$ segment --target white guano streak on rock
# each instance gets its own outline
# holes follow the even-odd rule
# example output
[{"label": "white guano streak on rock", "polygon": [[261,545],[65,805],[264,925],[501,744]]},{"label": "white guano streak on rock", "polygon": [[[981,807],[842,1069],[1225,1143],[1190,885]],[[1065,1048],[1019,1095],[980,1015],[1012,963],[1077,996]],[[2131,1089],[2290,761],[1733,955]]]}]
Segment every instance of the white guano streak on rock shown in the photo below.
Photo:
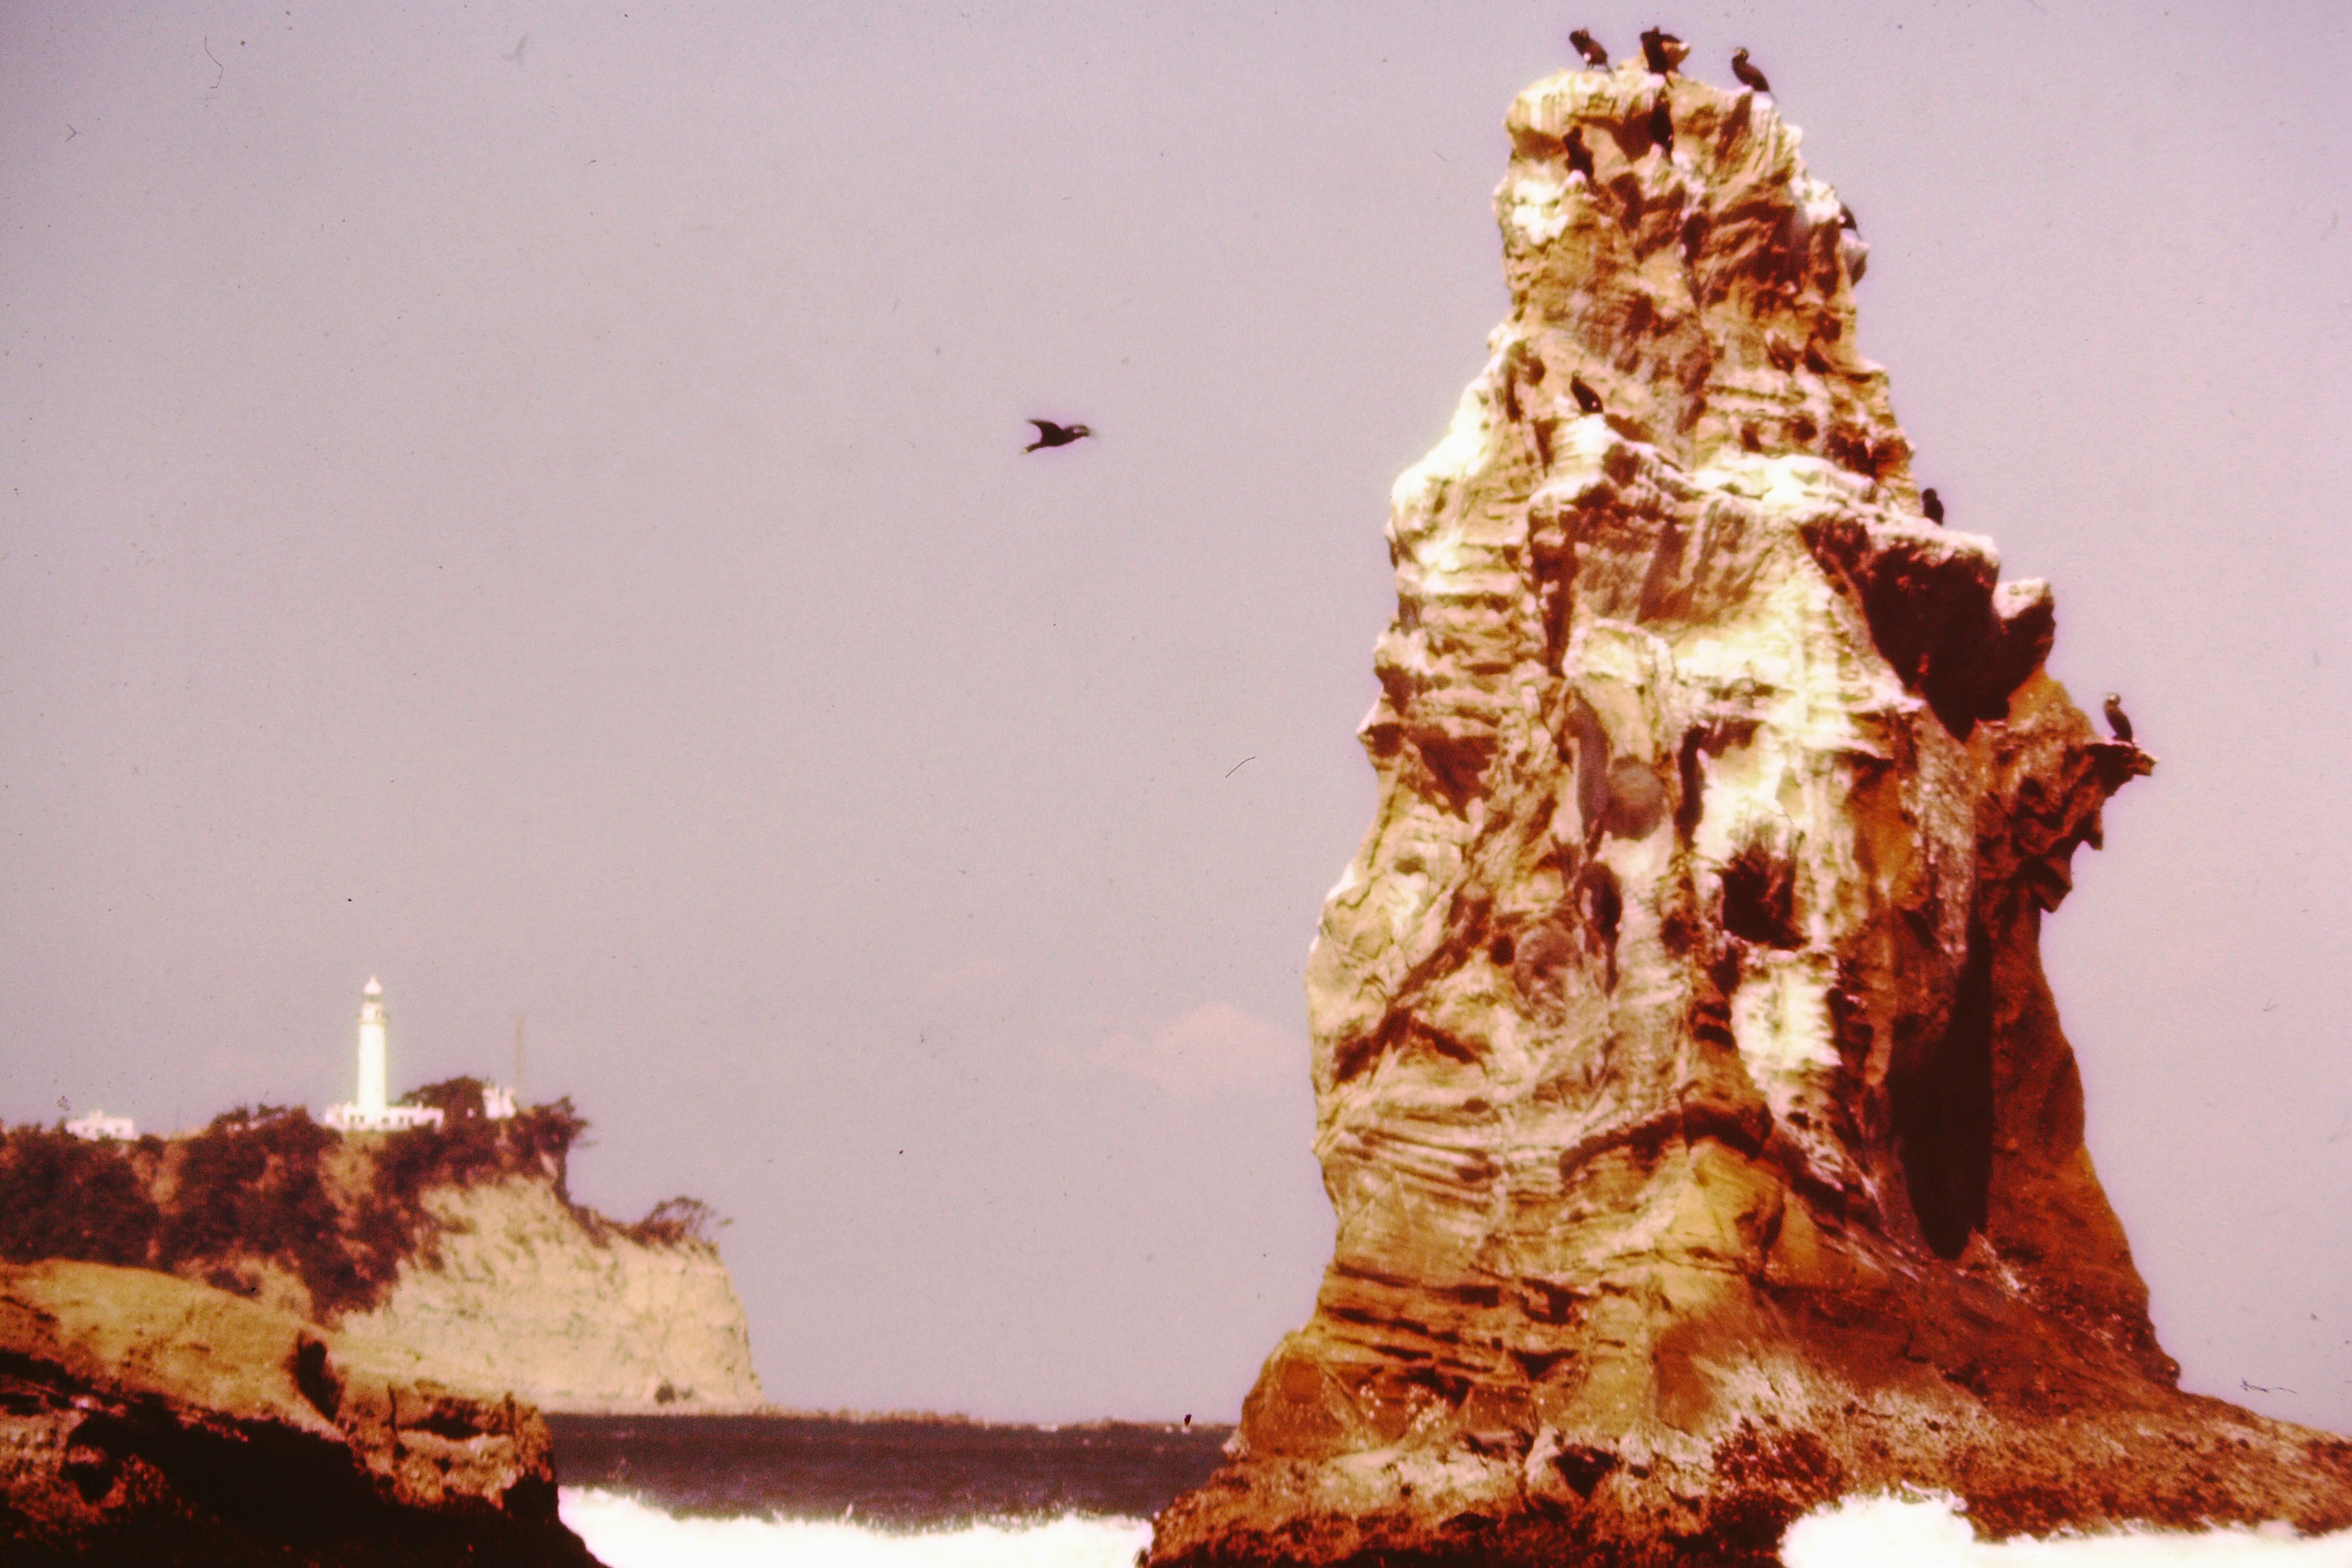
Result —
[{"label": "white guano streak on rock", "polygon": [[1391,490],[1392,532],[1401,544],[1407,536],[1406,518],[1416,515],[1425,520],[1435,505],[1434,491],[1443,485],[1461,483],[1472,473],[1484,456],[1492,436],[1492,419],[1481,392],[1483,381],[1475,381],[1462,395],[1445,434],[1428,454],[1401,473]]},{"label": "white guano streak on rock", "polygon": [[1506,219],[1524,243],[1538,246],[1556,237],[1566,229],[1570,216],[1562,202],[1566,182],[1532,175],[1524,175],[1506,182],[1497,193],[1503,197]]}]

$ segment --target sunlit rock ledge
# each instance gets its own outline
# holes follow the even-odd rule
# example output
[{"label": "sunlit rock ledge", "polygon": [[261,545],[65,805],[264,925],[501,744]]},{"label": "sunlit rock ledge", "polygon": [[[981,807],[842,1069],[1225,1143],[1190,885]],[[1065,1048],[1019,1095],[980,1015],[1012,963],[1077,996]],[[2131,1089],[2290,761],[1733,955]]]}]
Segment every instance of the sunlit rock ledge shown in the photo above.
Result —
[{"label": "sunlit rock ledge", "polygon": [[[1768,1562],[1791,1518],[1840,1496],[1943,1490],[1990,1535],[2127,1521],[2284,1521],[2308,1531],[2352,1524],[2352,1444],[2178,1391],[2126,1242],[2084,1149],[2082,1087],[2039,963],[2038,935],[2112,794],[2155,765],[2136,745],[2100,738],[2043,666],[2056,625],[2047,584],[2002,582],[1992,540],[1927,518],[1882,371],[1857,355],[1852,289],[1866,252],[1769,99],[1627,67],[1545,79],[1510,107],[1512,160],[1496,198],[1512,307],[1441,442],[1395,483],[1388,536],[1399,606],[1374,655],[1381,694],[1360,732],[1380,781],[1375,822],[1327,902],[1307,967],[1319,1155],[1339,1234],[1312,1321],[1276,1347],[1251,1393],[1224,1469],[1160,1518],[1152,1561]],[[1663,93],[1672,145],[1652,135]]]},{"label": "sunlit rock ledge", "polygon": [[560,1521],[550,1430],[528,1402],[466,1394],[428,1381],[383,1376],[334,1334],[278,1310],[155,1271],[75,1262],[0,1266],[0,1558],[11,1563],[499,1563],[593,1568],[593,1559]]}]

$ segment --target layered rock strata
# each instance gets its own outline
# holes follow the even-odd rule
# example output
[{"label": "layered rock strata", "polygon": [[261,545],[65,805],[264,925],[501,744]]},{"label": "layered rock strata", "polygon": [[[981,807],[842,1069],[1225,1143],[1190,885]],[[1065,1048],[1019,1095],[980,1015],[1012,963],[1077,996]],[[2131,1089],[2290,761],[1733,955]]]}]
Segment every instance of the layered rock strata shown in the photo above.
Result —
[{"label": "layered rock strata", "polygon": [[490,1184],[435,1188],[423,1198],[435,1224],[431,1249],[405,1260],[380,1305],[342,1318],[337,1326],[353,1347],[394,1365],[404,1356],[420,1372],[468,1385],[507,1389],[551,1411],[708,1413],[762,1407],[743,1308],[715,1245],[691,1237],[647,1242],[606,1226],[595,1236],[547,1182],[517,1177]]},{"label": "layered rock strata", "polygon": [[1851,289],[1865,252],[1769,100],[1633,67],[1543,80],[1510,108],[1511,164],[1496,197],[1512,309],[1439,446],[1396,483],[1389,536],[1400,603],[1375,658],[1382,694],[1360,731],[1381,785],[1376,821],[1326,906],[1308,966],[1319,1156],[1339,1226],[1313,1320],[1276,1348],[1252,1392],[1226,1468],[1161,1516],[1153,1561],[1769,1562],[1788,1520],[1838,1494],[1916,1488],[1956,1492],[1987,1534],[2126,1521],[2287,1520],[2306,1530],[2352,1523],[2352,1445],[2181,1393],[2083,1142],[2083,1089],[2038,960],[2038,931],[2114,791],[2154,766],[2135,746],[2101,740],[2042,667],[2055,624],[2046,584],[2001,582],[1993,542],[1926,520],[1882,371],[1857,353]]},{"label": "layered rock strata", "polygon": [[0,1555],[12,1563],[420,1564],[477,1563],[593,1568],[593,1558],[559,1521],[549,1428],[530,1405],[382,1376],[313,1324],[231,1294],[148,1270],[57,1262],[0,1268]]}]

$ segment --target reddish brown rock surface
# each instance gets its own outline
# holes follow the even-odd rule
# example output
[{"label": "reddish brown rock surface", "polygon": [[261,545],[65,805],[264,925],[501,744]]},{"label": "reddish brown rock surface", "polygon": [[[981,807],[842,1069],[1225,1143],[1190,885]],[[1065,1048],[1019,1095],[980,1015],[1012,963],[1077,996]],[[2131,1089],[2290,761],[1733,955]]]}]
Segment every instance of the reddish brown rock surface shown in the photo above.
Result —
[{"label": "reddish brown rock surface", "polygon": [[531,1406],[387,1377],[349,1359],[339,1338],[283,1312],[161,1273],[83,1263],[0,1266],[0,1561],[16,1563],[418,1565],[493,1563],[520,1568],[593,1568],[594,1560],[559,1520],[550,1431]]},{"label": "reddish brown rock surface", "polygon": [[[1160,1519],[1153,1561],[1767,1562],[1793,1515],[1840,1494],[1916,1488],[1955,1492],[1987,1534],[2116,1522],[2286,1520],[2307,1531],[2352,1524],[2352,1444],[2178,1392],[2124,1237],[2083,1147],[2082,1088],[2039,963],[2039,929],[2112,794],[2154,762],[2099,737],[2042,667],[2055,625],[2045,584],[2001,584],[1993,543],[1926,521],[1882,372],[1855,354],[1851,283],[1865,254],[1769,101],[1628,67],[1539,82],[1511,107],[1512,163],[1496,196],[1513,307],[1443,442],[1397,483],[1390,533],[1400,608],[1375,657],[1383,694],[1361,731],[1381,783],[1376,822],[1327,905],[1308,968],[1320,1157],[1339,1235],[1313,1320],[1276,1348],[1249,1397],[1228,1465]],[[1659,94],[1670,95],[1671,148],[1651,138]],[[1570,170],[1570,135],[1591,153],[1592,177]]]}]

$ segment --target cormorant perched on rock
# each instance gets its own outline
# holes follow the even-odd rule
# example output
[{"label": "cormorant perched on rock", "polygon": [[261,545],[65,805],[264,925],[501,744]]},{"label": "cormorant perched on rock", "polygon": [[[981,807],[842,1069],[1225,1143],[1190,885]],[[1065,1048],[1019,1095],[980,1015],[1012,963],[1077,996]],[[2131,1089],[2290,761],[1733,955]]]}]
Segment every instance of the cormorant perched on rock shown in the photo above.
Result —
[{"label": "cormorant perched on rock", "polygon": [[1094,435],[1087,425],[1078,424],[1066,426],[1045,420],[1032,418],[1026,421],[1037,428],[1038,439],[1024,448],[1024,451],[1034,451],[1045,447],[1059,447]]},{"label": "cormorant perched on rock", "polygon": [[1923,512],[1931,523],[1941,525],[1945,519],[1945,508],[1935,488],[1931,487],[1920,491],[1920,500]]},{"label": "cormorant perched on rock", "polygon": [[1583,142],[1580,129],[1571,129],[1565,139],[1565,148],[1568,163],[1572,172],[1583,174],[1589,184],[1598,184],[1591,152]]},{"label": "cormorant perched on rock", "polygon": [[1671,75],[1687,56],[1689,48],[1679,38],[1658,28],[1653,27],[1643,31],[1641,36],[1645,63],[1651,73],[1663,76]]},{"label": "cormorant perched on rock", "polygon": [[1674,131],[1671,114],[1669,94],[1662,89],[1649,117],[1648,131],[1650,138],[1662,153],[1670,155],[1673,149]]},{"label": "cormorant perched on rock", "polygon": [[2118,694],[2111,692],[2105,697],[2104,711],[2116,741],[2126,744],[2135,744],[2133,726],[2125,712]]},{"label": "cormorant perched on rock", "polygon": [[1570,40],[1591,69],[1607,69],[1610,62],[1608,53],[1587,29],[1579,28],[1571,32]]},{"label": "cormorant perched on rock", "polygon": [[1771,90],[1768,79],[1759,68],[1749,63],[1748,49],[1744,47],[1736,50],[1731,58],[1731,66],[1734,77],[1744,85],[1757,92],[1769,94]]},{"label": "cormorant perched on rock", "polygon": [[1586,415],[1601,414],[1603,410],[1602,399],[1580,376],[1571,375],[1570,390],[1581,412]]}]

